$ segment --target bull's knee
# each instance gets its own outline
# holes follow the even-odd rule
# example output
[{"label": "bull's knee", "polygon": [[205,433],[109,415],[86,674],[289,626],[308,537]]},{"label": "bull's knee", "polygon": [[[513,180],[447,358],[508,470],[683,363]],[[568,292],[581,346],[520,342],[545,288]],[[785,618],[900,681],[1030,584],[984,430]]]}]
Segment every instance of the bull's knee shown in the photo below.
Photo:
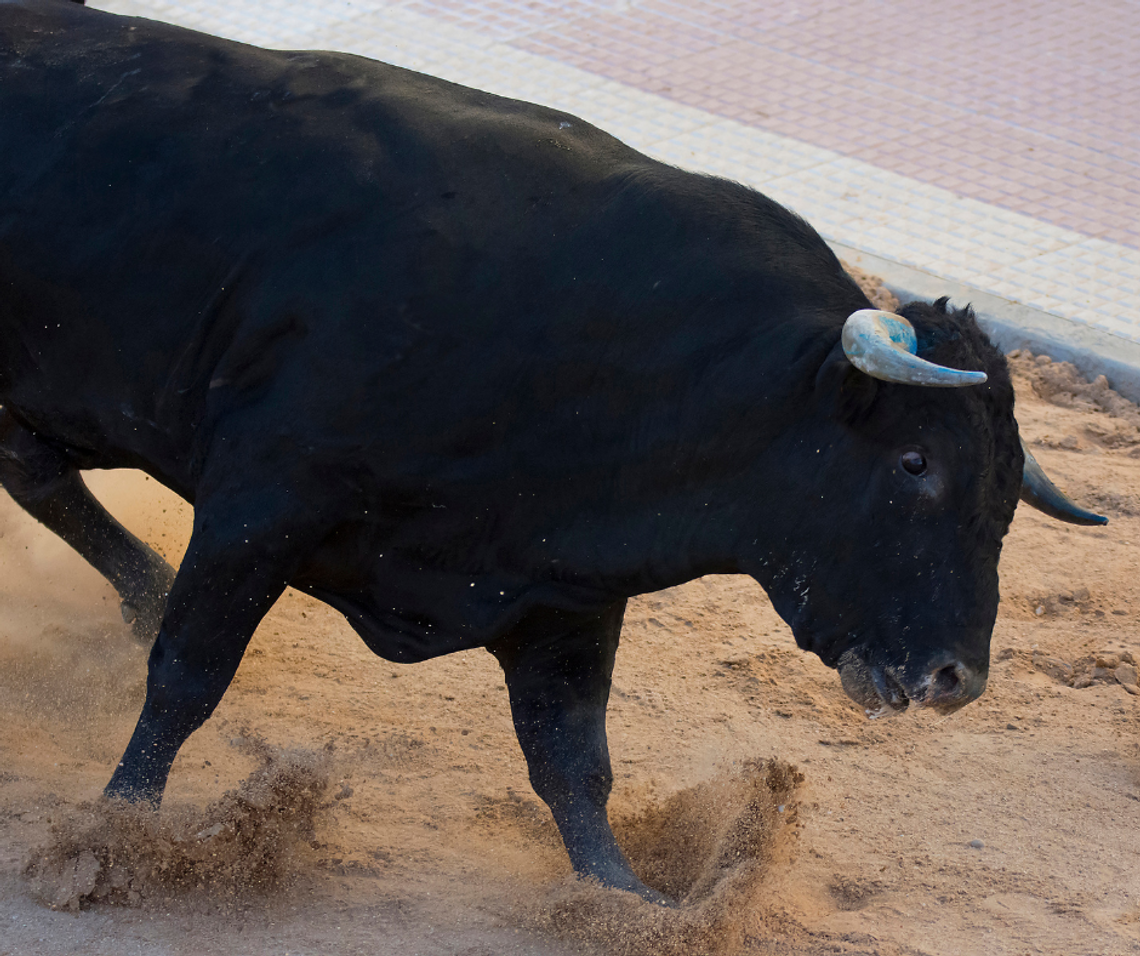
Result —
[{"label": "bull's knee", "polygon": [[130,625],[135,641],[146,646],[153,642],[159,631],[167,601],[175,576],[173,568],[152,552],[141,554],[130,574],[125,576],[121,582],[122,586],[116,585],[121,599],[121,611],[124,622]]},{"label": "bull's knee", "polygon": [[35,516],[36,506],[54,495],[73,469],[60,453],[40,441],[15,421],[7,410],[0,408],[0,485],[23,507]]}]

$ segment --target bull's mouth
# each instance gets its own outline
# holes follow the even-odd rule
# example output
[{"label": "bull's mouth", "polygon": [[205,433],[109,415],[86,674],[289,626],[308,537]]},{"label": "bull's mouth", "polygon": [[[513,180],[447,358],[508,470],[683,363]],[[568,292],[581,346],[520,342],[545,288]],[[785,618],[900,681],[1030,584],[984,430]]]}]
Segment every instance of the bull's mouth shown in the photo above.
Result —
[{"label": "bull's mouth", "polygon": [[852,651],[847,651],[840,657],[837,666],[843,688],[850,698],[863,707],[867,718],[874,719],[890,715],[906,710],[910,703],[910,698],[898,679],[884,667],[870,665]]}]

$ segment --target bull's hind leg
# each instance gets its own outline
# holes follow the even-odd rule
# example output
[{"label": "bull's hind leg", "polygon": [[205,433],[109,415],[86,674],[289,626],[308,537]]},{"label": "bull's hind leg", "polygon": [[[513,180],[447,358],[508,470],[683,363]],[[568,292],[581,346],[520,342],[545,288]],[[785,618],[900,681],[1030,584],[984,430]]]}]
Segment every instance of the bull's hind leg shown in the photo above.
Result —
[{"label": "bull's hind leg", "polygon": [[104,793],[134,801],[160,802],[173,761],[186,738],[206,721],[221,700],[232,679],[258,623],[280,595],[315,542],[311,529],[299,526],[308,514],[301,503],[279,489],[268,488],[251,493],[196,502],[194,531],[172,588],[163,621],[149,658],[146,698],[138,723],[122,759]]},{"label": "bull's hind leg", "polygon": [[149,644],[157,632],[174,573],[165,560],[116,521],[88,491],[78,471],[63,453],[42,441],[16,421],[7,410],[0,408],[0,483],[25,510],[70,545],[112,584],[120,596],[124,617],[141,643]]},{"label": "bull's hind leg", "polygon": [[638,879],[615,841],[605,809],[613,782],[605,727],[606,711],[625,604],[622,600],[600,615],[567,628],[550,627],[550,621],[531,620],[491,648],[504,670],[516,733],[528,764],[532,787],[551,809],[575,871],[582,876],[597,878],[603,885],[634,892],[655,903],[667,900]]}]

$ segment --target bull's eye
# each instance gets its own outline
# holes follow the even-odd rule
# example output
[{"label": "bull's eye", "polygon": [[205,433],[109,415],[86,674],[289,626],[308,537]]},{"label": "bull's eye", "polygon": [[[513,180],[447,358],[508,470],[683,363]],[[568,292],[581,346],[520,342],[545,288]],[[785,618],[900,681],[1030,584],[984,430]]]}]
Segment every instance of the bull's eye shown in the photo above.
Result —
[{"label": "bull's eye", "polygon": [[912,450],[901,453],[900,462],[903,469],[912,475],[919,476],[925,473],[927,468],[927,462],[925,457],[922,453]]}]

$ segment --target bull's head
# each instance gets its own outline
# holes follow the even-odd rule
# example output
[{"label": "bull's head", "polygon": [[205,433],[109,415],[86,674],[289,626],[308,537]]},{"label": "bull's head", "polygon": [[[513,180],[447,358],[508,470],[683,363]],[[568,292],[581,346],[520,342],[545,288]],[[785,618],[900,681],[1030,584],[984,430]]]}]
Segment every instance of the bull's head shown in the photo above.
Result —
[{"label": "bull's head", "polygon": [[[883,381],[931,387],[961,387],[986,383],[986,372],[960,370],[935,364],[917,356],[917,339],[912,324],[900,315],[876,310],[860,310],[848,317],[842,333],[843,350],[851,364],[872,377]],[[1104,525],[1108,519],[1080,508],[1056,487],[1021,440],[1024,463],[1020,499],[1055,519],[1079,525]]]},{"label": "bull's head", "polygon": [[[797,513],[782,532],[789,549],[759,577],[801,644],[838,669],[845,691],[873,717],[906,708],[911,701],[947,713],[980,696],[987,682],[990,638],[997,611],[997,560],[1018,498],[1055,518],[1078,524],[1103,524],[1107,519],[1078,508],[1050,482],[1017,435],[1012,392],[1004,359],[979,330],[971,312],[948,313],[943,300],[933,305],[914,304],[903,310],[912,318],[873,310],[857,311],[846,320],[841,341],[817,375],[814,422],[831,421],[798,441],[792,456],[818,468],[792,466],[799,483],[795,498],[816,500],[816,508]],[[795,524],[809,540],[828,543],[823,549],[798,546]],[[921,350],[950,364],[938,364],[918,355]],[[952,367],[985,365],[990,372]]]}]

